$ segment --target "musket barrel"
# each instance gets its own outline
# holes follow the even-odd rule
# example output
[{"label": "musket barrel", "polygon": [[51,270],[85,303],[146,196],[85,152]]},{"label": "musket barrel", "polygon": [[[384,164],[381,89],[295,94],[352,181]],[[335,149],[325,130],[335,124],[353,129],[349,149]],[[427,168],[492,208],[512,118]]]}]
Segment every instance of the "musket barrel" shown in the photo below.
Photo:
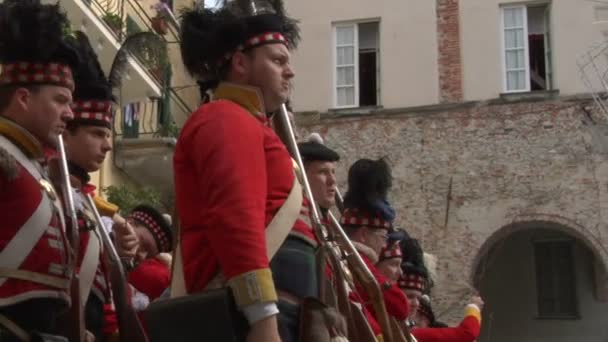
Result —
[{"label": "musket barrel", "polygon": [[132,306],[129,294],[127,290],[128,285],[125,270],[120,258],[98,211],[94,200],[89,193],[86,197],[88,205],[96,220],[98,229],[102,239],[103,244],[106,248],[111,265],[110,273],[111,278],[112,292],[118,320],[120,342],[145,342],[148,340],[136,314]]},{"label": "musket barrel", "polygon": [[[374,288],[369,294],[373,301],[377,313],[380,317],[379,321],[383,335],[383,341],[388,342],[394,342],[392,336],[392,331],[381,290],[378,284],[368,268],[350,240],[344,232],[330,210],[328,213],[331,220],[332,226],[339,227],[334,230],[339,234],[339,239],[346,245],[341,247],[347,249],[347,254],[350,258],[349,263],[355,271],[354,273],[359,275],[359,280],[362,281],[368,291],[370,286]],[[283,104],[280,109],[278,115],[279,122],[285,132],[278,132],[301,171],[301,179],[305,194],[308,198],[311,204],[310,212],[313,228],[321,243],[326,243],[327,232],[325,232],[320,217],[321,217],[306,175],[303,161],[299,152],[295,136],[295,132],[291,123],[286,106]]]},{"label": "musket barrel", "polygon": [[84,305],[80,300],[80,282],[77,268],[80,245],[80,241],[79,230],[71,184],[63,136],[60,134],[57,138],[57,150],[59,157],[57,161],[59,164],[60,179],[58,181],[61,188],[62,194],[61,198],[63,203],[64,217],[68,220],[66,229],[70,246],[70,250],[68,253],[68,271],[70,275],[70,296],[72,301],[70,309],[67,314],[71,322],[66,326],[68,336],[70,340],[82,340],[85,336]]},{"label": "musket barrel", "polygon": [[287,130],[284,143],[286,143],[289,151],[296,162],[301,171],[302,176],[301,178],[306,197],[311,201],[311,214],[314,225],[318,227],[321,225],[320,215],[309,183],[305,173],[304,164],[300,154],[295,136],[295,132],[291,124],[286,106],[282,103],[279,113],[281,122],[285,130]]}]

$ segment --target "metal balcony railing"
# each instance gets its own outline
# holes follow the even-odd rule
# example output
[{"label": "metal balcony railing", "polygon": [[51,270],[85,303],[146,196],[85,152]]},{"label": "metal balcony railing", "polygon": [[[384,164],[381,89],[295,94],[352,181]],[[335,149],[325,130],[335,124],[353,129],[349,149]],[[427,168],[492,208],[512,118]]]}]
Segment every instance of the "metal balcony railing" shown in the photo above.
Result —
[{"label": "metal balcony railing", "polygon": [[[114,139],[150,138],[161,137],[176,137],[179,129],[175,123],[174,117],[186,117],[192,110],[171,85],[172,71],[167,51],[164,58],[155,57],[147,58],[150,54],[140,51],[132,51],[131,55],[163,90],[160,98],[153,98],[135,103],[121,103],[121,107],[116,112],[114,123]],[[122,44],[135,34],[142,32],[156,32],[152,21],[159,18],[150,16],[151,9],[146,9],[140,0],[81,0],[92,10],[115,37],[118,42]],[[165,50],[171,44],[179,44],[179,35],[174,25],[165,25],[163,34],[156,35],[164,42]]]}]

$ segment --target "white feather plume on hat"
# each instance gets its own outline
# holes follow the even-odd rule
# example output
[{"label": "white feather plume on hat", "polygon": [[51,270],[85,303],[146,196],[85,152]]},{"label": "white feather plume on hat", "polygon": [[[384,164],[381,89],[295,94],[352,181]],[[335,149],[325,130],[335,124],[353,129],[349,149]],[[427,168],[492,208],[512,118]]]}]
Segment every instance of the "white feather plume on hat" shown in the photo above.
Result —
[{"label": "white feather plume on hat", "polygon": [[437,261],[438,261],[436,256],[432,254],[424,252],[423,257],[424,263],[428,271],[428,277],[431,282],[435,282],[436,281],[437,271]]},{"label": "white feather plume on hat", "polygon": [[324,145],[324,141],[320,134],[316,132],[312,132],[314,133],[309,134],[306,139],[305,141],[308,142],[312,142]]}]

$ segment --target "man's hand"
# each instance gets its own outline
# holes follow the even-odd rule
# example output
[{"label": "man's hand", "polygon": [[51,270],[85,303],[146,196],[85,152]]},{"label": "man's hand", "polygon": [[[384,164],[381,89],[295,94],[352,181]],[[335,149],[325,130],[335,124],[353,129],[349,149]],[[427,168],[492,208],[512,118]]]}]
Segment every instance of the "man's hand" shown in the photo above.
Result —
[{"label": "man's hand", "polygon": [[282,342],[278,332],[277,316],[275,315],[263,319],[257,322],[252,325],[247,337],[247,342]]},{"label": "man's hand", "polygon": [[117,220],[113,227],[115,238],[115,243],[117,251],[120,256],[124,258],[131,259],[135,258],[139,245],[139,240],[136,234],[134,229],[127,221],[123,219],[124,220]]}]

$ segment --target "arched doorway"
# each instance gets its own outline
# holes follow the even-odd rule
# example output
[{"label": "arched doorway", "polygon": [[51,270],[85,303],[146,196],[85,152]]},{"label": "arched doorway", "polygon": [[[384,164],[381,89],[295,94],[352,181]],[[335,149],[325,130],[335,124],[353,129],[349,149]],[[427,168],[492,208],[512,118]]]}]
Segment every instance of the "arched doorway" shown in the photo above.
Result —
[{"label": "arched doorway", "polygon": [[494,234],[483,247],[477,261],[474,281],[486,303],[483,315],[482,332],[478,342],[538,342],[542,341],[561,342],[583,341],[588,342],[605,342],[608,337],[608,307],[605,296],[606,268],[602,259],[603,251],[598,251],[595,244],[583,232],[559,223],[542,221],[516,223],[503,228]]}]

